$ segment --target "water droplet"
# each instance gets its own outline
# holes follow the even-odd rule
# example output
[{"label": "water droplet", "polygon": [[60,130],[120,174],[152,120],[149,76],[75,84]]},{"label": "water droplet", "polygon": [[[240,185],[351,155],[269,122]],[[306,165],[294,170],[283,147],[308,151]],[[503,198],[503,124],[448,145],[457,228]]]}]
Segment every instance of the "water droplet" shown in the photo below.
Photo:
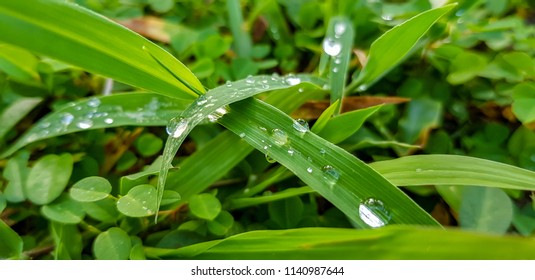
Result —
[{"label": "water droplet", "polygon": [[262,89],[269,89],[269,85],[267,84],[262,84]]},{"label": "water droplet", "polygon": [[303,119],[296,119],[298,120],[294,120],[293,125],[292,125],[294,129],[300,133],[302,135],[308,131],[309,129],[308,123]]},{"label": "water droplet", "polygon": [[347,27],[346,27],[345,23],[339,22],[334,25],[334,29],[335,35],[339,37],[340,36],[345,32]]},{"label": "water droplet", "polygon": [[335,41],[335,40],[328,38],[326,38],[323,42],[323,49],[326,54],[330,56],[336,56],[339,54],[340,54],[342,47],[340,43]]},{"label": "water droplet", "polygon": [[103,121],[107,124],[111,124],[115,121],[111,118],[107,118]]},{"label": "water droplet", "polygon": [[261,126],[259,128],[262,132],[266,132],[267,134],[267,129],[265,127]]},{"label": "water droplet", "polygon": [[367,89],[367,86],[366,85],[362,85],[358,87],[359,92],[360,91],[363,91]]},{"label": "water droplet", "polygon": [[313,171],[314,170],[310,167],[308,167],[307,170],[308,173],[312,173]]},{"label": "water droplet", "polygon": [[88,119],[83,119],[85,120],[81,120],[75,125],[78,127],[82,129],[87,129],[92,127],[93,125],[93,124],[92,120]]},{"label": "water droplet", "polygon": [[335,64],[340,64],[341,62],[341,61],[340,57],[337,57],[334,61]]},{"label": "water droplet", "polygon": [[321,156],[325,156],[326,152],[325,149],[321,148],[319,152]]},{"label": "water droplet", "polygon": [[83,108],[81,106],[77,106],[74,108],[76,111],[79,111]]},{"label": "water droplet", "polygon": [[66,126],[72,123],[73,119],[74,121],[74,116],[72,114],[68,113],[64,113],[62,116],[60,121],[61,123],[62,124]]},{"label": "water droplet", "polygon": [[253,84],[255,81],[252,75],[248,75],[250,76],[247,76],[246,81],[247,84]]},{"label": "water droplet", "polygon": [[389,212],[382,201],[374,198],[369,198],[361,202],[359,206],[359,218],[371,227],[375,228],[385,226],[391,220],[391,216]]},{"label": "water droplet", "polygon": [[226,86],[228,87],[232,87],[232,82],[230,81],[226,81]]},{"label": "water droplet", "polygon": [[299,93],[303,93],[304,91],[304,89],[303,88],[299,88],[298,91]]},{"label": "water droplet", "polygon": [[271,157],[267,152],[265,155],[266,160],[268,160],[266,161],[270,163],[274,163],[277,161]]},{"label": "water droplet", "polygon": [[51,123],[50,125],[50,122],[43,122],[39,124],[39,127],[44,129],[50,127]]},{"label": "water droplet", "polygon": [[183,117],[175,117],[170,120],[166,128],[167,133],[172,137],[174,138],[178,138],[185,132],[188,127],[189,124],[187,119]]},{"label": "water droplet", "polygon": [[241,138],[243,138],[247,135],[246,134],[242,132],[242,133],[239,134],[240,139]]},{"label": "water droplet", "polygon": [[293,86],[301,83],[301,79],[300,78],[293,75],[294,74],[289,74],[284,80],[288,85]]},{"label": "water droplet", "polygon": [[338,71],[338,69],[339,68],[335,67],[332,69],[333,73],[337,73]]},{"label": "water droplet", "polygon": [[287,149],[289,150],[287,151],[290,156],[293,156],[295,152],[294,149],[290,148],[291,149]]},{"label": "water droplet", "polygon": [[98,107],[101,103],[101,101],[97,98],[93,97],[88,100],[87,105],[90,107],[94,107],[92,108]]},{"label": "water droplet", "polygon": [[206,95],[202,95],[196,100],[196,104],[200,106],[206,104],[208,101],[205,96]]},{"label": "water droplet", "polygon": [[326,165],[322,167],[322,171],[324,179],[326,179],[329,185],[333,186],[338,180],[340,176],[339,172],[334,168],[330,165]]},{"label": "water droplet", "polygon": [[288,137],[286,133],[282,130],[276,128],[272,130],[272,135],[271,135],[275,144],[276,144],[279,146],[285,145],[288,141]]},{"label": "water droplet", "polygon": [[221,118],[223,116],[228,113],[227,109],[225,107],[221,107],[217,109],[216,109],[212,114],[208,115],[208,120],[211,122],[215,122]]},{"label": "water droplet", "polygon": [[249,188],[245,188],[243,191],[244,195],[245,194],[250,192],[250,189]]},{"label": "water droplet", "polygon": [[393,16],[388,14],[383,15],[381,16],[383,20],[387,21],[391,21],[393,18]]}]

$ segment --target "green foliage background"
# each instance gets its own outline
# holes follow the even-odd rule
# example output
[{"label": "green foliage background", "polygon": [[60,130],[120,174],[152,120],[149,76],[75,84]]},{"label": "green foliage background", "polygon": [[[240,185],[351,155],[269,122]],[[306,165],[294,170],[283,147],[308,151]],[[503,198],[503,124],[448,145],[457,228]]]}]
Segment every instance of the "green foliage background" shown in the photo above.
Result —
[{"label": "green foliage background", "polygon": [[531,195],[535,188],[535,59],[535,9],[529,1],[508,0],[488,1],[343,1],[207,1],[97,0],[55,1],[34,0],[25,2],[7,1],[0,3],[0,259],[486,259],[534,259],[535,204]]}]

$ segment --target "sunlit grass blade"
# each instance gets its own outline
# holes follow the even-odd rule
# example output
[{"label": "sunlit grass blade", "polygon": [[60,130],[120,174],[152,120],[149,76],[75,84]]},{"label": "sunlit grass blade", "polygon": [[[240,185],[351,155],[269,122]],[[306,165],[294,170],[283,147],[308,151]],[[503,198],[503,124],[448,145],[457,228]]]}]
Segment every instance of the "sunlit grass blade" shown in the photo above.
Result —
[{"label": "sunlit grass blade", "polygon": [[509,165],[497,162],[465,156],[447,155],[418,155],[416,156],[409,156],[396,159],[376,162],[370,164],[370,166],[394,184],[398,186],[429,185],[471,185],[535,191],[535,172]]},{"label": "sunlit grass blade", "polygon": [[[162,166],[160,170],[157,189],[158,195],[157,205],[156,209],[159,209],[168,172],[173,158],[181,145],[191,130],[203,120],[207,118],[214,122],[223,116],[228,113],[227,105],[255,95],[264,92],[291,87],[304,82],[318,82],[322,80],[306,75],[289,75],[284,77],[274,76],[251,76],[245,79],[225,84],[209,91],[200,97],[179,116],[171,120],[168,129],[169,136],[166,143],[163,154]],[[156,213],[155,220],[156,222],[158,217]]]},{"label": "sunlit grass blade", "polygon": [[456,6],[456,4],[450,4],[445,6],[427,11],[420,14],[393,28],[385,33],[372,44],[369,53],[369,57],[367,63],[356,79],[348,87],[347,91],[351,92],[356,89],[360,90],[364,90],[368,88],[379,79],[390,71],[394,67],[401,62],[416,44],[437,20]]},{"label": "sunlit grass blade", "polygon": [[128,93],[124,94],[117,94],[106,96],[101,96],[84,99],[66,105],[42,118],[37,122],[28,130],[12,145],[0,155],[0,158],[7,157],[19,149],[31,143],[41,140],[86,130],[104,128],[117,127],[130,125],[139,126],[162,126],[166,124],[170,118],[179,114],[189,103],[185,101],[153,93]]},{"label": "sunlit grass blade", "polygon": [[225,239],[201,243],[176,249],[144,248],[148,258],[163,259],[317,259],[329,259],[333,260],[346,259],[363,259],[367,260],[382,259],[396,259],[412,260],[433,259],[438,260],[449,259],[453,260],[478,259],[535,259],[535,244],[532,240],[513,236],[507,237],[451,230],[446,231],[434,228],[424,228],[400,226],[390,226],[381,229],[363,230],[324,228],[307,228],[271,231],[254,231],[236,235]]},{"label": "sunlit grass blade", "polygon": [[[230,105],[231,113],[221,118],[220,123],[236,134],[245,133],[244,140],[260,151],[270,156],[290,170],[309,186],[332,203],[352,220],[361,227],[380,226],[388,223],[397,224],[408,224],[439,225],[436,221],[400,190],[364,163],[344,150],[308,131],[303,124],[295,121],[275,108],[257,100],[249,99]],[[379,219],[371,222],[366,210],[370,201],[381,209],[380,213],[371,214]],[[286,135],[281,137],[281,132]]]},{"label": "sunlit grass blade", "polygon": [[148,54],[148,52],[155,56],[191,87],[204,91],[202,85],[190,70],[168,53],[148,40],[110,20],[70,2],[52,0],[48,1],[29,0],[27,1],[3,1],[0,5],[0,40],[38,53],[56,58],[63,61],[122,82],[164,94],[172,97],[190,100],[197,96],[184,84],[180,82]]}]

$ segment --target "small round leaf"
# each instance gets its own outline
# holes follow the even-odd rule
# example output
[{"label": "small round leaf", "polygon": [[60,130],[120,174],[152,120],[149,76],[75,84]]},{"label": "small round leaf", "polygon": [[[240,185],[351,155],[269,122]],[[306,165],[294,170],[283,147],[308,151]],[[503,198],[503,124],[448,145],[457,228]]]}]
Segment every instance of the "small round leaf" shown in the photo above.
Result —
[{"label": "small round leaf", "polygon": [[126,196],[120,198],[117,202],[117,207],[120,212],[127,216],[134,217],[142,217],[149,216],[155,214],[156,210],[156,206],[157,194],[154,186],[147,184],[142,184],[144,185],[139,185],[133,188],[128,192]]},{"label": "small round leaf", "polygon": [[41,208],[41,212],[44,216],[50,220],[66,224],[76,224],[82,221],[85,215],[85,213],[83,209],[79,203],[73,200],[68,196],[64,194],[58,201],[48,205],[46,205]]},{"label": "small round leaf", "polygon": [[179,193],[175,191],[169,190],[164,190],[163,193],[163,197],[160,205],[162,206],[174,203],[178,201],[180,201],[181,197]]},{"label": "small round leaf", "polygon": [[132,245],[131,240],[129,236],[125,231],[117,227],[113,227],[108,230],[99,234],[96,238],[93,245],[93,251],[96,259],[103,260],[125,260],[129,258]]},{"label": "small round leaf", "polygon": [[29,200],[34,203],[40,205],[48,204],[60,196],[67,184],[72,172],[73,166],[73,160],[70,154],[65,153],[59,156],[57,155],[47,155],[39,159],[31,169],[28,176],[25,192]]},{"label": "small round leaf", "polygon": [[137,150],[142,156],[147,157],[152,156],[159,152],[162,148],[163,147],[163,143],[162,139],[158,137],[151,133],[145,133],[140,136],[135,142],[135,146]]},{"label": "small round leaf", "polygon": [[197,217],[203,219],[208,220],[212,220],[218,216],[221,210],[221,203],[216,197],[211,194],[203,193],[204,194],[196,195],[192,196],[189,203],[189,208],[192,214]]},{"label": "small round leaf", "polygon": [[112,187],[108,180],[102,177],[95,176],[91,176],[83,179],[74,184],[70,191],[70,196],[75,200],[82,202],[91,202],[101,200],[107,197],[111,191]]},{"label": "small round leaf", "polygon": [[106,222],[114,222],[119,218],[120,214],[116,206],[116,202],[111,196],[99,201],[83,203],[83,207],[88,216],[99,221]]},{"label": "small round leaf", "polygon": [[218,236],[222,236],[226,234],[232,226],[234,223],[234,219],[232,215],[228,212],[226,211],[221,211],[219,215],[213,220],[212,221],[208,221],[207,226],[209,231],[213,234]]}]

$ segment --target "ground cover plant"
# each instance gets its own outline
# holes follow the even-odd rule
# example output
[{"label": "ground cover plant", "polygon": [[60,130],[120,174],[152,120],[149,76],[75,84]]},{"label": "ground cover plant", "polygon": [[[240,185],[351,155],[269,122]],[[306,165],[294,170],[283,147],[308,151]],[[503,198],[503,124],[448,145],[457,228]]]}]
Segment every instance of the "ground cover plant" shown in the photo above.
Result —
[{"label": "ground cover plant", "polygon": [[79,0],[75,1],[31,0],[0,2],[0,180],[0,259],[534,259],[535,204],[531,195],[535,188],[535,137],[534,129],[535,78],[533,8],[523,1],[316,1],[225,1]]}]

